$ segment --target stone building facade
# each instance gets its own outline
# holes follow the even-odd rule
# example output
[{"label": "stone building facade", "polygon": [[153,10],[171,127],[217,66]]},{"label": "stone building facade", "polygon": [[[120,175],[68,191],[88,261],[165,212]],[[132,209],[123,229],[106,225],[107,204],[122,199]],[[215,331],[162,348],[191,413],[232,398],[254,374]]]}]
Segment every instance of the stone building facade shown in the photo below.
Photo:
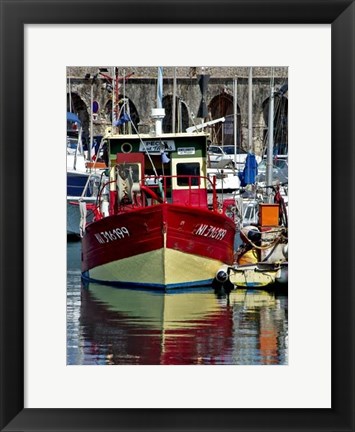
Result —
[{"label": "stone building facade", "polygon": [[[218,145],[234,144],[234,134],[235,104],[237,108],[237,145],[261,155],[267,141],[271,77],[274,83],[274,144],[280,153],[287,152],[288,134],[288,69],[284,67],[163,67],[163,94],[162,105],[165,110],[165,117],[163,121],[163,132],[171,132],[174,127],[177,132],[206,121],[224,117],[226,121],[217,123],[209,129],[212,141]],[[82,122],[86,137],[93,127],[93,135],[101,135],[112,123],[112,105],[114,109],[114,115],[116,119],[126,112],[130,115],[135,126],[130,129],[127,125],[121,127],[125,133],[138,131],[144,133],[151,131],[154,123],[151,117],[151,109],[157,107],[157,67],[130,67],[67,67],[67,110],[77,113]],[[202,75],[209,76],[204,97],[207,110],[205,118],[198,117],[202,96],[200,85]],[[249,104],[252,100],[252,133],[249,135]],[[93,122],[90,121],[90,105],[93,105]],[[173,119],[173,111],[175,111],[175,123]],[[175,93],[175,108],[173,101]]]}]

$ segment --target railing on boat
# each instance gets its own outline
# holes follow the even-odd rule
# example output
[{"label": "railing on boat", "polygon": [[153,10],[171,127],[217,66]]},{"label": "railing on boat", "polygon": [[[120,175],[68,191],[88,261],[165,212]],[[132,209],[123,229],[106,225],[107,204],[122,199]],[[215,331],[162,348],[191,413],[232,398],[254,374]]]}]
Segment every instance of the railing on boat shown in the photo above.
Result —
[{"label": "railing on boat", "polygon": [[[132,187],[132,199],[124,199],[118,203],[119,211],[128,211],[139,207],[143,207],[165,203],[177,203],[189,206],[210,208],[213,212],[218,210],[218,204],[216,188],[216,180],[214,176],[212,180],[206,176],[188,175],[162,175],[160,176],[152,176],[146,177],[138,183],[134,183],[134,187]],[[109,185],[117,181],[111,180],[104,183],[97,196],[96,204],[91,209],[95,214],[96,218],[102,218],[103,216],[100,208],[101,202],[109,187]],[[207,200],[207,186],[208,182],[211,186],[208,192],[212,192],[212,202],[209,207]],[[113,214],[116,212],[111,203],[109,209],[109,214]],[[176,189],[172,187],[174,181],[181,182]],[[110,194],[116,192],[110,191]],[[139,194],[142,196],[138,199]]]},{"label": "railing on boat", "polygon": [[[214,176],[211,182],[210,177],[194,175],[163,175],[159,176],[151,176],[143,180],[140,185],[140,189],[147,194],[147,188],[159,192],[155,194],[161,197],[157,202],[172,203],[181,202],[181,197],[183,197],[184,203],[185,205],[203,207],[207,206],[207,190],[212,191],[212,210],[217,210],[217,201],[216,180]],[[174,179],[177,183],[180,181],[176,188],[172,187]],[[208,190],[207,183],[211,184],[211,189]]]}]

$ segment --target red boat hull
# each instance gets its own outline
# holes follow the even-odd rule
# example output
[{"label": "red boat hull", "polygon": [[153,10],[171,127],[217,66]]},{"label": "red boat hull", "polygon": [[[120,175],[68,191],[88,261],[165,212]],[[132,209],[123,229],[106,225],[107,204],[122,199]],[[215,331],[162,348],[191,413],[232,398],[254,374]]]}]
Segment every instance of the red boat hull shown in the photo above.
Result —
[{"label": "red boat hull", "polygon": [[169,204],[160,204],[155,206],[139,208],[130,212],[106,217],[87,226],[82,242],[82,271],[85,278],[98,282],[121,285],[128,287],[149,287],[159,289],[200,286],[210,283],[221,264],[233,264],[235,227],[233,221],[222,214],[205,209]]}]

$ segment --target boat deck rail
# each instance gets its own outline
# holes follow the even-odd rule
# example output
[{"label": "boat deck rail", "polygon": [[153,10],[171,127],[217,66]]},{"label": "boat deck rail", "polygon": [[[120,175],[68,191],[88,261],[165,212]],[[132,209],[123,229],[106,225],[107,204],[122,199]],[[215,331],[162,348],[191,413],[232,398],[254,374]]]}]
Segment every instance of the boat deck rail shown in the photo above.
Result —
[{"label": "boat deck rail", "polygon": [[[189,206],[208,208],[213,211],[219,211],[216,187],[216,182],[215,178],[211,179],[205,176],[193,175],[160,175],[154,176],[144,177],[141,181],[133,183],[129,194],[119,202],[116,211],[110,203],[110,214],[134,210],[140,207],[145,207],[164,203],[183,204]],[[96,203],[92,205],[91,209],[96,214],[96,218],[101,219],[103,216],[100,209],[101,204],[110,189],[110,197],[112,200],[112,192],[111,185],[117,182],[114,180],[108,180],[103,183],[97,196]],[[207,204],[207,185],[209,184],[212,190],[212,204]],[[173,181],[180,181],[180,185],[176,188],[173,187]],[[183,195],[177,196],[176,192],[183,192]]]},{"label": "boat deck rail", "polygon": [[[213,196],[212,201],[212,211],[218,211],[218,205],[216,183],[216,178],[214,177],[210,178],[206,176],[196,175],[159,175],[146,177],[140,182],[140,188],[143,192],[148,193],[147,188],[151,189],[159,198],[157,201],[160,203],[176,203],[177,199],[174,197],[174,193],[184,191],[184,204],[191,206],[205,207],[207,203],[207,191],[212,192]],[[175,182],[179,185],[175,189],[173,185]]]}]

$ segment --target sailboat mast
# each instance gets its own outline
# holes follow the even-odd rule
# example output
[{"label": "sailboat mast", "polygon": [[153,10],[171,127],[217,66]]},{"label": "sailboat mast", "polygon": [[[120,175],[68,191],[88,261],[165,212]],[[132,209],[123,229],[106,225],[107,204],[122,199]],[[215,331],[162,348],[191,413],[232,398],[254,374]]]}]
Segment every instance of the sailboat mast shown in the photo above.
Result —
[{"label": "sailboat mast", "polygon": [[89,161],[92,161],[93,143],[93,91],[94,83],[94,79],[93,77],[91,84],[91,90],[90,105],[91,103],[90,110],[90,146],[88,154],[89,158]]},{"label": "sailboat mast", "polygon": [[115,120],[115,96],[116,88],[115,71],[115,67],[113,67],[112,72],[112,110],[111,114],[112,120],[112,128],[113,128]]},{"label": "sailboat mast", "polygon": [[176,118],[176,67],[174,67],[174,71],[173,86],[173,96],[172,113],[172,133],[175,133]]},{"label": "sailboat mast", "polygon": [[72,108],[71,91],[71,83],[70,74],[70,70],[68,67],[68,85],[69,101],[69,112],[72,112]]},{"label": "sailboat mast", "polygon": [[[273,67],[271,72],[270,89],[269,109],[268,128],[268,137],[267,156],[266,169],[267,167],[266,174],[266,186],[272,186],[273,168],[273,160],[274,134],[274,71]],[[272,191],[271,188],[268,188],[268,196],[270,196]]]},{"label": "sailboat mast", "polygon": [[248,90],[248,99],[249,103],[248,110],[248,148],[249,152],[253,152],[253,129],[252,131],[253,125],[253,121],[252,100],[252,73],[253,75],[252,67],[249,68]]},{"label": "sailboat mast", "polygon": [[236,77],[234,80],[234,165],[236,168],[237,164],[237,81],[238,81]]},{"label": "sailboat mast", "polygon": [[117,65],[114,69],[115,73],[114,77],[115,83],[115,103],[114,107],[115,117],[115,121],[119,120],[119,87],[118,72],[118,68]]}]

